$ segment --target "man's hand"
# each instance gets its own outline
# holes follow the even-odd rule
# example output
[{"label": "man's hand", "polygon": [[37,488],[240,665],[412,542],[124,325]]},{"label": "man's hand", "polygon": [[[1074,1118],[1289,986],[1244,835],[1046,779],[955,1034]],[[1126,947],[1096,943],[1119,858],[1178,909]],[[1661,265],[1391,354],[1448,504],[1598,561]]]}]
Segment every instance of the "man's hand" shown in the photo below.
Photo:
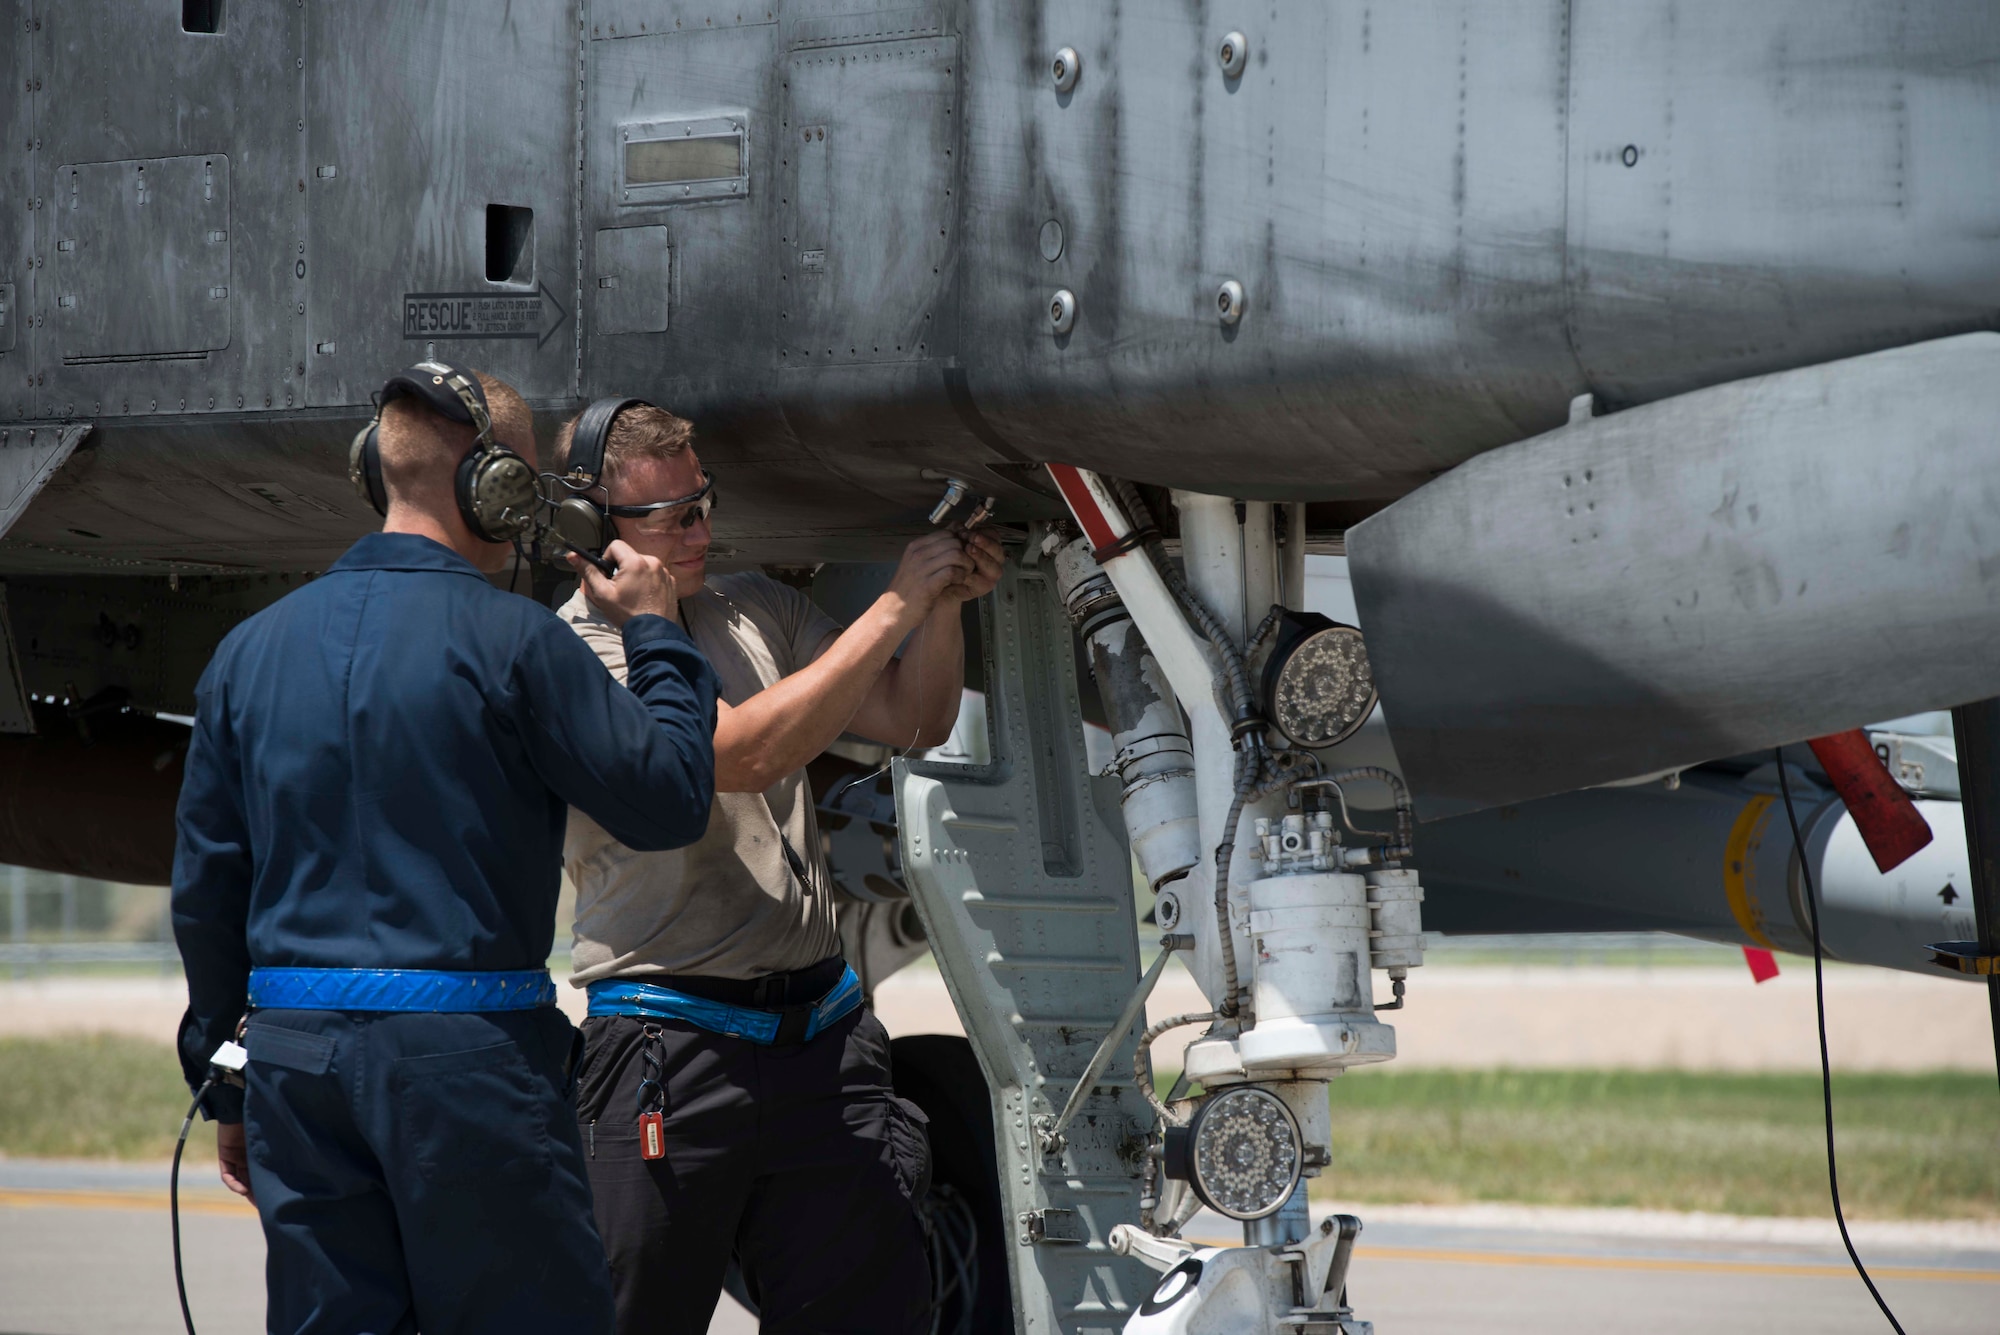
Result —
[{"label": "man's hand", "polygon": [[574,551],[566,554],[566,560],[582,580],[587,599],[615,626],[622,627],[631,617],[650,614],[677,621],[677,593],[672,573],[657,558],[641,555],[620,539],[608,544],[603,556],[617,567],[615,577],[608,577]]},{"label": "man's hand", "polygon": [[883,598],[897,602],[898,619],[905,631],[914,629],[925,620],[939,599],[955,586],[961,585],[974,576],[975,564],[958,533],[941,531],[914,540],[906,548]]},{"label": "man's hand", "polygon": [[947,591],[946,595],[959,601],[970,601],[984,596],[995,588],[1003,572],[1004,555],[1000,541],[989,532],[975,530],[960,534],[964,550],[973,567],[970,573]]},{"label": "man's hand", "polygon": [[251,1189],[244,1123],[218,1123],[216,1124],[217,1148],[221,1180],[229,1190],[256,1203]]}]

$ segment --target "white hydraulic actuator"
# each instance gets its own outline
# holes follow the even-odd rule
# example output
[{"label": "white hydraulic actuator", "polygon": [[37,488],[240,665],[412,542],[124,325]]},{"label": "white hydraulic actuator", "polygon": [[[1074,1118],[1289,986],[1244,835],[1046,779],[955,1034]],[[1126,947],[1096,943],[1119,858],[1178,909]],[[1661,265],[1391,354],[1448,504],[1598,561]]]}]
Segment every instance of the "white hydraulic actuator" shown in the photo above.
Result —
[{"label": "white hydraulic actuator", "polygon": [[1121,802],[1132,850],[1148,883],[1154,891],[1186,875],[1200,858],[1194,756],[1172,689],[1118,593],[1093,556],[1088,540],[1076,539],[1054,555],[1059,593],[1088,650],[1116,749],[1113,764],[1124,787]]}]

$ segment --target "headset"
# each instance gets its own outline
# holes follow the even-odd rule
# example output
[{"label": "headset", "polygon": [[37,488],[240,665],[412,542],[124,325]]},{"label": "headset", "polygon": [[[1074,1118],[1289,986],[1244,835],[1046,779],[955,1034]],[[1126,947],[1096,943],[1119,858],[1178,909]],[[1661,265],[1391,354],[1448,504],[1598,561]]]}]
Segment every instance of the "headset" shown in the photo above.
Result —
[{"label": "headset", "polygon": [[592,500],[587,493],[600,486],[609,434],[618,416],[629,407],[655,407],[647,399],[608,397],[592,402],[578,417],[571,438],[567,471],[556,479],[569,494],[554,504],[549,526],[560,543],[597,564],[601,551],[617,537],[611,517],[642,518],[651,513],[685,506],[690,507],[680,522],[686,528],[710,515],[714,505],[714,480],[704,471],[700,490],[688,496],[637,506],[613,505]]},{"label": "headset", "polygon": [[350,449],[350,481],[378,514],[386,515],[387,503],[379,446],[379,428],[384,407],[397,398],[410,395],[449,420],[473,426],[475,443],[457,468],[453,489],[459,512],[474,535],[486,541],[500,543],[520,541],[535,528],[538,497],[535,472],[525,459],[495,439],[483,390],[473,373],[443,361],[422,361],[393,376],[374,396],[375,412],[370,422],[355,436]]}]

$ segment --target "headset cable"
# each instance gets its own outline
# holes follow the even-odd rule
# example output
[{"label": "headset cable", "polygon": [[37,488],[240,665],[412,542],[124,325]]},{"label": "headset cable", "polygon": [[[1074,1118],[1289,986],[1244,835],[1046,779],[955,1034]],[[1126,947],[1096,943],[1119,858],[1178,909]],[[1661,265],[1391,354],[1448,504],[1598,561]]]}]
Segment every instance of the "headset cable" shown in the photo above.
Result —
[{"label": "headset cable", "polygon": [[1813,939],[1817,1031],[1821,1069],[1825,1133],[1831,1198],[1839,1233],[1851,1263],[1896,1335],[1905,1335],[1904,1330],[1872,1280],[1851,1239],[1840,1200],[1831,1091],[1830,1062],[1826,1032],[1823,978],[1823,947],[1820,922],[1821,915],[1808,853],[1803,843],[1789,785],[1782,747],[1775,752],[1779,783],[1806,894]]},{"label": "headset cable", "polygon": [[177,1293],[187,1335],[196,1335],[185,1285],[178,1200],[178,1179],[184,1151],[196,1115],[210,1091],[225,1082],[240,1086],[248,1054],[237,1041],[228,1041],[221,1045],[211,1060],[208,1076],[194,1096],[180,1130],[170,1167],[170,1222],[174,1271]]},{"label": "headset cable", "polygon": [[174,1152],[170,1172],[170,1217],[174,1271],[180,1307],[188,1335],[195,1335],[184,1279],[178,1200],[178,1178],[184,1150],[195,1117],[208,1093],[217,1084],[218,1078],[213,1071],[196,1094],[182,1125]]}]

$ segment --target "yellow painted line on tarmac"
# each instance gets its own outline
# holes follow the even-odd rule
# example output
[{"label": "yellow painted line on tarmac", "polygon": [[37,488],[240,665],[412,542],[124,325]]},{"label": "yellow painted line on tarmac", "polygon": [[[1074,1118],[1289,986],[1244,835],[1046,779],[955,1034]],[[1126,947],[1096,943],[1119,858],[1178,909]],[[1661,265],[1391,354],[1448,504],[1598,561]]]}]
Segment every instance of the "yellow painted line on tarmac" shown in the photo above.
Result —
[{"label": "yellow painted line on tarmac", "polygon": [[[1625,1271],[1726,1274],[1808,1278],[1851,1277],[1851,1267],[1834,1264],[1796,1264],[1445,1249],[1367,1246],[1357,1249],[1357,1256],[1372,1260]],[[16,1189],[0,1189],[0,1208],[35,1208],[164,1211],[168,1205],[166,1193]],[[1923,1282],[2000,1283],[2000,1271],[1920,1267],[1875,1266],[1869,1272],[1876,1277]],[[187,1214],[255,1215],[254,1207],[241,1200],[206,1193],[182,1197],[181,1210]],[[1189,1238],[1200,1247],[1230,1247],[1238,1244],[1214,1238]]]},{"label": "yellow painted line on tarmac", "polygon": [[[1515,1252],[1505,1252],[1373,1246],[1356,1247],[1356,1259],[1459,1264],[1661,1272],[1727,1274],[1811,1278],[1851,1277],[1855,1273],[1849,1266],[1833,1264],[1796,1264]],[[1926,1282],[2000,1283],[2000,1271],[1918,1267],[1872,1266],[1869,1273],[1874,1277]],[[1189,1239],[1202,1246],[1232,1246],[1236,1244],[1214,1239]]]},{"label": "yellow painted line on tarmac", "polygon": [[[12,1189],[0,1189],[0,1208],[46,1208],[92,1210],[133,1210],[166,1212],[168,1205],[166,1192]],[[220,1197],[210,1193],[192,1194],[183,1193],[180,1203],[181,1212],[188,1214],[255,1215],[255,1208],[241,1199]]]}]

